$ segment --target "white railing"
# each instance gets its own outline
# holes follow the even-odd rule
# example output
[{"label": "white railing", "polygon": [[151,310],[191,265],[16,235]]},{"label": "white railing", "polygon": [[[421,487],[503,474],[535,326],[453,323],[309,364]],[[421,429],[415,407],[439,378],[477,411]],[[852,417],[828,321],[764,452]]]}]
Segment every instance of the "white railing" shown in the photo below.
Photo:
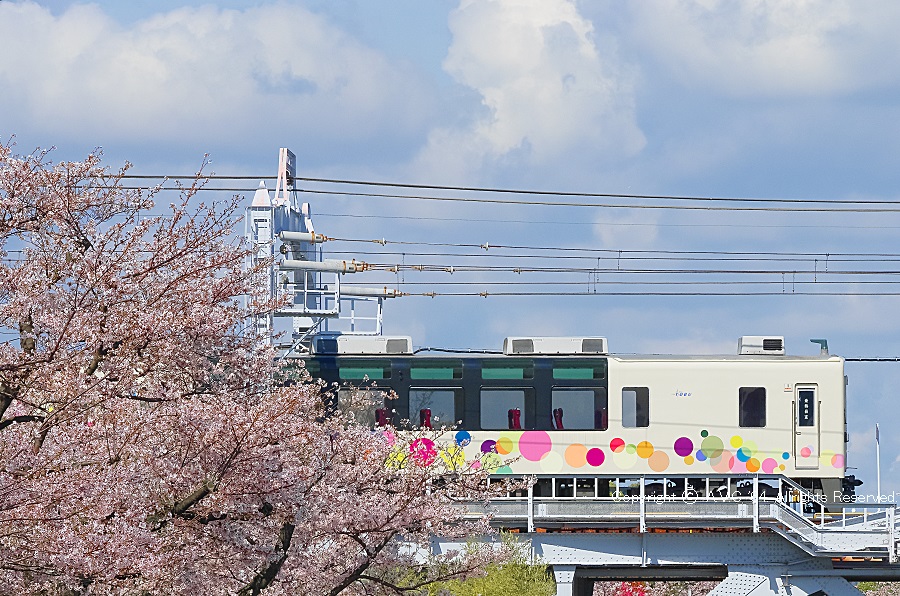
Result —
[{"label": "white railing", "polygon": [[534,485],[523,495],[498,498],[485,505],[463,504],[472,515],[489,514],[496,526],[526,526],[531,533],[538,527],[570,526],[593,527],[630,527],[644,533],[649,528],[746,528],[757,533],[763,528],[774,531],[815,556],[830,557],[864,553],[868,557],[883,558],[894,564],[898,559],[896,504],[827,502],[823,495],[814,493],[781,476],[744,476],[725,479],[707,478],[700,485],[685,478],[596,478],[591,492],[588,478],[577,484],[574,478],[552,479],[548,497],[536,493]]}]

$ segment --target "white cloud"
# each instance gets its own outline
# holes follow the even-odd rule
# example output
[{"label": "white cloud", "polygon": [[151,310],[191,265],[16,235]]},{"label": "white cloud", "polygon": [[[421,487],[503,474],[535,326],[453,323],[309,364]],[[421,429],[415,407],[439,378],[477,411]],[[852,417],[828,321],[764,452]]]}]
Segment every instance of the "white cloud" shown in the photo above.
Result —
[{"label": "white cloud", "polygon": [[506,162],[541,166],[566,160],[570,156],[589,153],[597,160],[601,155],[628,156],[640,151],[645,139],[636,124],[633,91],[629,74],[619,67],[615,55],[601,55],[595,43],[593,25],[580,15],[572,0],[463,0],[451,15],[449,23],[453,39],[443,68],[459,82],[479,92],[484,109],[469,127],[434,129],[419,162],[425,170],[449,172],[457,178],[478,169],[484,162],[502,166]]},{"label": "white cloud", "polygon": [[346,141],[386,134],[395,138],[421,127],[431,100],[415,76],[388,62],[381,54],[358,43],[318,15],[292,3],[271,3],[239,11],[206,6],[175,9],[123,27],[94,5],[74,5],[58,17],[34,2],[0,3],[0,33],[5,49],[0,55],[0,108],[4,127],[15,125],[62,135],[86,135],[106,141],[125,138],[152,140],[190,137],[202,139],[204,145],[226,142],[239,144],[252,135],[273,147],[287,139],[340,133]]},{"label": "white cloud", "polygon": [[884,1],[856,2],[849,0],[814,1],[810,0],[748,0],[741,2],[726,0],[666,0],[652,3],[641,2],[629,4],[634,20],[630,27],[633,37],[677,78],[687,85],[739,96],[817,95],[848,92],[867,86],[891,81],[897,68],[885,63],[884,56],[897,54],[897,36],[888,23],[895,22],[898,15],[897,3]]}]

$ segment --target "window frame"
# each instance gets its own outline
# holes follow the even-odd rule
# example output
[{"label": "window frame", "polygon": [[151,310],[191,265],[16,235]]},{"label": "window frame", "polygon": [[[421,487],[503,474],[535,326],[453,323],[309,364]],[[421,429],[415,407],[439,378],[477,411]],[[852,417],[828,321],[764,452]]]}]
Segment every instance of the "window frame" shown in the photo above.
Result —
[{"label": "window frame", "polygon": [[[738,428],[766,428],[767,422],[767,391],[765,386],[751,386],[749,387],[739,387],[738,392]],[[757,395],[761,392],[762,398],[762,404],[761,415],[757,411],[752,420],[747,418],[751,413],[748,407],[745,403],[751,399],[758,399]],[[761,419],[761,424],[751,423]]]},{"label": "window frame", "polygon": [[[499,427],[486,427],[483,414],[485,401],[484,398],[484,392],[510,392],[521,393],[522,399],[521,430],[533,430],[534,421],[534,389],[530,387],[495,385],[484,385],[479,388],[478,397],[478,406],[479,422],[478,427],[480,430],[499,431],[510,430],[507,423]],[[508,409],[513,409],[508,407],[503,413],[508,413]]]},{"label": "window frame", "polygon": [[[623,428],[648,428],[650,425],[650,392],[648,387],[628,386],[630,387],[622,387],[621,393],[622,397],[622,415],[621,422]],[[626,424],[626,420],[625,416],[626,410],[626,392],[634,394],[633,408],[634,414],[634,424]],[[644,408],[640,407],[643,400]],[[643,421],[640,415],[643,413]]]},{"label": "window frame", "polygon": [[[570,427],[566,425],[565,414],[565,409],[563,415],[563,419],[564,431],[605,431],[609,429],[609,401],[607,387],[597,387],[561,386],[555,385],[551,387],[550,395],[551,413],[551,430],[557,430],[553,423],[553,412],[559,407],[554,400],[557,393],[591,392],[593,395],[593,402],[591,407],[593,421],[590,426],[576,427]],[[605,410],[605,416],[601,416],[601,420],[605,419],[606,425],[602,427],[597,426],[597,413]]]},{"label": "window frame", "polygon": [[461,387],[435,386],[420,386],[417,385],[409,387],[407,403],[409,411],[409,418],[411,426],[418,426],[419,420],[419,409],[413,410],[413,393],[429,391],[434,392],[452,392],[453,396],[454,420],[448,425],[444,425],[444,420],[439,420],[438,426],[432,422],[434,429],[443,428],[446,426],[458,426],[461,428],[465,428],[465,413],[464,392]]}]

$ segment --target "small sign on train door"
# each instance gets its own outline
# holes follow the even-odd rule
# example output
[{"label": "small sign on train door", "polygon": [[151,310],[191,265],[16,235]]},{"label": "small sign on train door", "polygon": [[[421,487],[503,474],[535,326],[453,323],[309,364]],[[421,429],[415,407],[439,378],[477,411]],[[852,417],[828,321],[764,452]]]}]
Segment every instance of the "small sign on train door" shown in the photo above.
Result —
[{"label": "small sign on train door", "polygon": [[820,446],[819,423],[820,419],[817,385],[801,385],[797,384],[795,388],[794,413],[794,446],[795,468],[800,469],[815,469],[819,468]]}]

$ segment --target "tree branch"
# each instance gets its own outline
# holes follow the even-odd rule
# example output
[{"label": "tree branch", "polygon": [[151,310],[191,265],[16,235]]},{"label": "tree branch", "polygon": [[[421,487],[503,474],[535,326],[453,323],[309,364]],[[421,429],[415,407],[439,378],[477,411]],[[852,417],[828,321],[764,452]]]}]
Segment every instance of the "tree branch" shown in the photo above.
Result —
[{"label": "tree branch", "polygon": [[7,427],[13,424],[28,422],[42,422],[45,418],[41,416],[27,415],[22,415],[18,416],[15,416],[11,418],[0,421],[0,431]]},{"label": "tree branch", "polygon": [[258,572],[249,583],[237,592],[237,596],[257,596],[273,582],[283,565],[286,559],[295,527],[292,523],[287,522],[281,526],[279,533],[279,540],[275,551],[281,553],[278,558],[269,563]]},{"label": "tree branch", "polygon": [[176,502],[172,509],[172,513],[180,517],[184,515],[187,511],[205,497],[211,493],[213,487],[211,481],[206,481],[186,497],[180,501]]},{"label": "tree branch", "polygon": [[[380,543],[371,548],[364,547],[363,549],[366,554],[366,558],[342,581],[329,592],[329,596],[336,596],[355,582],[362,578],[363,575],[370,567],[379,553],[386,547],[395,536],[397,532],[390,532]],[[357,543],[362,541],[357,538]]]}]

